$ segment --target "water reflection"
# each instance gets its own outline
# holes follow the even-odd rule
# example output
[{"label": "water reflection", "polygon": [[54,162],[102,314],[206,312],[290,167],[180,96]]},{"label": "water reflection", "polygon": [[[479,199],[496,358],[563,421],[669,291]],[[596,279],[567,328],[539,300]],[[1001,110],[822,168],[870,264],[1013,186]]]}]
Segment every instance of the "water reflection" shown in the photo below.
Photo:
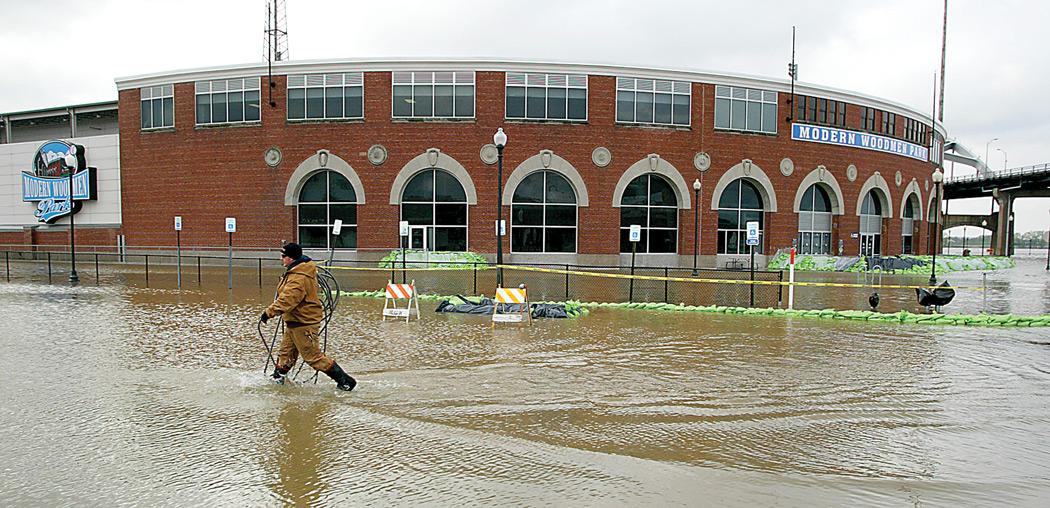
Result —
[{"label": "water reflection", "polygon": [[[0,505],[77,504],[304,504],[535,504],[802,505],[909,504],[936,505],[1036,504],[1050,494],[1050,444],[1040,437],[1050,420],[1050,350],[1032,329],[986,329],[791,318],[600,309],[581,319],[537,321],[535,327],[492,327],[483,317],[428,313],[413,323],[379,321],[382,300],[345,298],[332,325],[328,351],[362,384],[349,394],[336,391],[330,380],[284,387],[269,384],[263,371],[265,353],[254,326],[258,310],[272,295],[269,288],[204,288],[180,291],[134,284],[64,286],[25,282],[0,283],[0,310],[12,317],[0,339],[5,372],[0,408]],[[1045,304],[1045,284],[1007,278],[1004,305],[1030,309]],[[1013,302],[1017,290],[1034,302]]]}]

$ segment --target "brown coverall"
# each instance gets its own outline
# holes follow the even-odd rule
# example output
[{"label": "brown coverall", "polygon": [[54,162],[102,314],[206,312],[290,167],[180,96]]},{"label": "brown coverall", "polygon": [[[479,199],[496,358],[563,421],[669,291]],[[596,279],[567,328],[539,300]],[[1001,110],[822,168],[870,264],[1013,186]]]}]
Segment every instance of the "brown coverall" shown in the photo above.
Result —
[{"label": "brown coverall", "polygon": [[324,317],[323,308],[318,297],[317,267],[311,260],[291,264],[282,277],[277,289],[277,295],[274,302],[264,310],[269,317],[283,315],[285,327],[281,343],[278,349],[277,367],[286,373],[295,363],[300,354],[306,363],[318,371],[329,372],[335,362],[320,351],[318,333]]}]

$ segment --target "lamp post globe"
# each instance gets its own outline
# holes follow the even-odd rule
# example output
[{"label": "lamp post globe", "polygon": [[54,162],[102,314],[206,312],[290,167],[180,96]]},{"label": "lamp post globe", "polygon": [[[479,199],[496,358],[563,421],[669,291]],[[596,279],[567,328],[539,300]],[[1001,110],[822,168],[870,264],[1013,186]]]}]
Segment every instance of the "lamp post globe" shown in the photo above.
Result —
[{"label": "lamp post globe", "polygon": [[699,200],[699,195],[702,185],[699,179],[695,179],[693,183],[694,197],[694,246],[692,275],[697,277],[698,273],[697,265],[699,242],[699,209],[700,205]]},{"label": "lamp post globe", "polygon": [[497,218],[495,229],[497,244],[496,248],[497,280],[497,284],[501,287],[503,282],[502,271],[502,217],[502,176],[503,152],[508,140],[507,136],[501,127],[496,132],[493,136],[493,142],[497,149],[498,154],[497,169]]},{"label": "lamp post globe", "polygon": [[934,183],[936,196],[933,209],[934,215],[934,232],[935,232],[932,251],[931,274],[929,280],[930,284],[936,283],[936,254],[939,249],[940,237],[939,223],[940,209],[940,195],[941,185],[944,179],[943,174],[938,167],[931,176]]}]

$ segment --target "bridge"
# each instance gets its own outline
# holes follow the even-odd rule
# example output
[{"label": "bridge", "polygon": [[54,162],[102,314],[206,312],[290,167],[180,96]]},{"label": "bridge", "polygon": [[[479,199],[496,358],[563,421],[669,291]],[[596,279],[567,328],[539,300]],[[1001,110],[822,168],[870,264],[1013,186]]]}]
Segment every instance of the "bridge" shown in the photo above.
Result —
[{"label": "bridge", "polygon": [[[988,170],[982,161],[981,165],[971,164],[978,169],[978,174],[946,180],[943,185],[943,198],[947,200],[990,196],[999,203],[999,211],[986,215],[945,215],[943,222],[945,229],[964,225],[982,227],[992,232],[992,243],[991,247],[996,255],[1007,255],[1013,251],[1008,239],[1013,237],[1013,225],[1011,220],[1013,202],[1016,198],[1027,197],[1050,197],[1050,163],[994,171]],[[946,154],[945,159],[966,163],[960,158],[950,157]],[[988,226],[982,226],[981,221],[987,221]]]}]

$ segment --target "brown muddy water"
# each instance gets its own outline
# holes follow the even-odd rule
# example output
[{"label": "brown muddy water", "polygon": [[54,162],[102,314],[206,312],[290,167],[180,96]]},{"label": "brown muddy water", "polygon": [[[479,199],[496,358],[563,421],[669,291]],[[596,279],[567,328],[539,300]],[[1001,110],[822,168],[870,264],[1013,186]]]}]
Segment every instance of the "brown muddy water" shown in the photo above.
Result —
[{"label": "brown muddy water", "polygon": [[[650,504],[700,506],[1043,506],[1050,497],[1050,330],[878,324],[829,320],[599,309],[577,320],[538,320],[533,327],[492,327],[483,316],[436,315],[426,301],[421,322],[380,322],[382,300],[343,298],[332,324],[328,350],[361,384],[351,393],[338,392],[330,380],[291,387],[270,385],[262,372],[265,354],[256,330],[257,317],[273,290],[247,285],[227,292],[224,281],[181,291],[113,278],[99,285],[48,284],[35,279],[0,282],[0,311],[7,317],[0,344],[0,506],[138,505],[523,505],[594,506]],[[1031,291],[1043,300],[1015,305],[1046,308],[1046,275],[1033,268],[1019,279],[1043,278]]]}]

